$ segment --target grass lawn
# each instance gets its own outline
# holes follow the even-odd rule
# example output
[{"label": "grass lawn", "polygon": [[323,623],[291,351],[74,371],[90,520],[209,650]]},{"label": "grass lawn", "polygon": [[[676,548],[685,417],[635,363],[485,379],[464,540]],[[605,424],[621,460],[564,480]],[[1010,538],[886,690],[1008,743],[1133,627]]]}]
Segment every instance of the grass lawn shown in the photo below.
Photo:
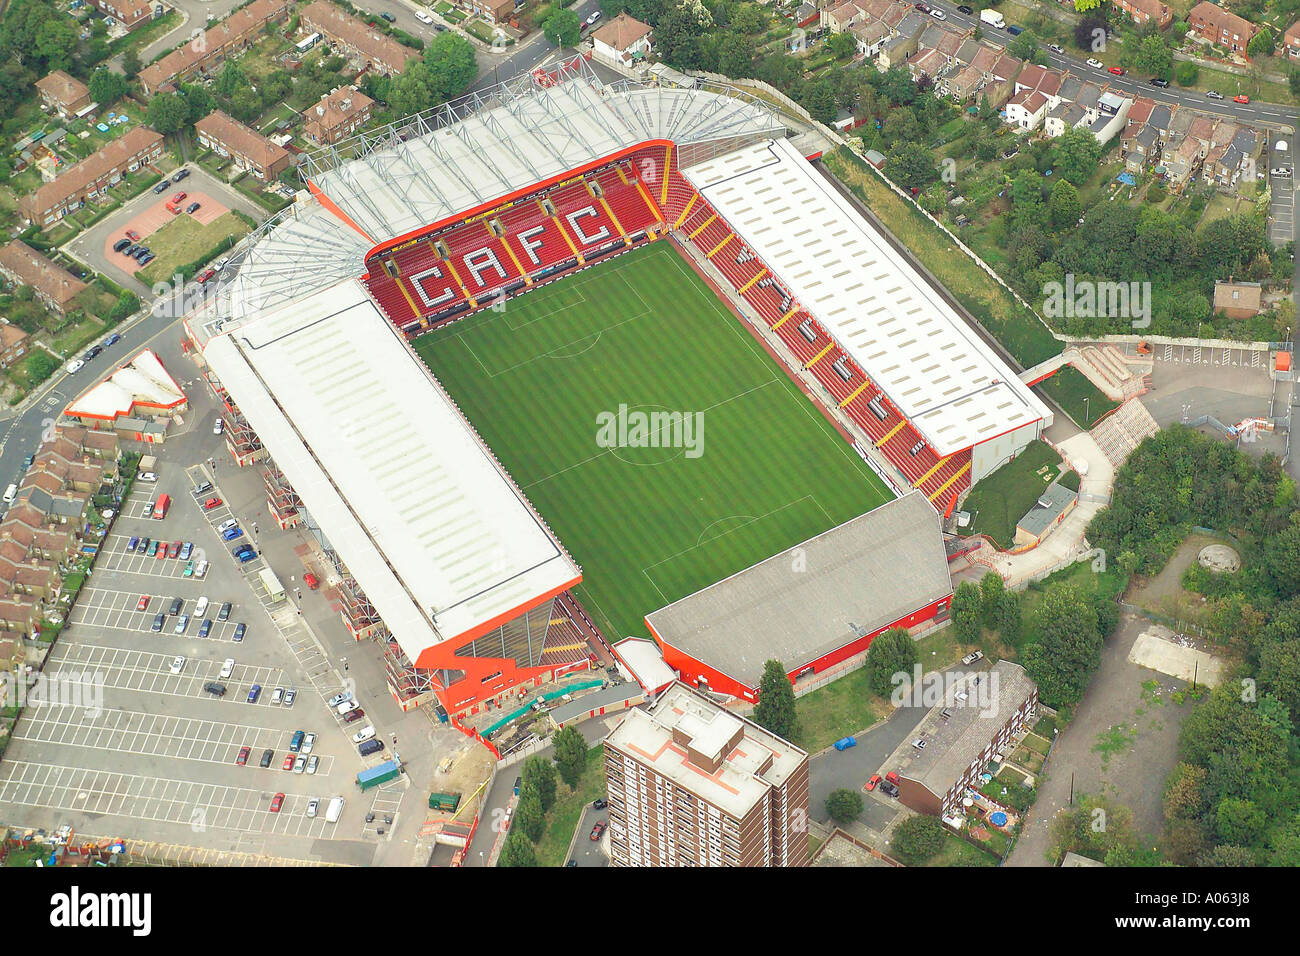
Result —
[{"label": "grass lawn", "polygon": [[584,807],[606,792],[603,752],[603,745],[588,750],[587,766],[576,790],[570,790],[560,779],[556,800],[547,814],[545,830],[535,849],[539,865],[545,867],[561,867],[566,862],[565,857],[577,823]]},{"label": "grass lawn", "polygon": [[82,321],[67,326],[61,330],[51,343],[52,348],[57,352],[65,355],[70,359],[86,344],[97,337],[109,327],[103,322],[92,316],[86,316]]},{"label": "grass lawn", "polygon": [[822,158],[826,167],[855,193],[899,240],[909,249],[1015,358],[1026,369],[1060,353],[1061,346],[1046,327],[915,209],[895,194],[849,150],[841,148]]},{"label": "grass lawn", "polygon": [[855,735],[871,726],[889,711],[888,705],[879,698],[874,696],[868,687],[865,668],[860,668],[796,700],[796,711],[799,722],[799,731],[792,742],[811,754],[819,752],[841,737]]},{"label": "grass lawn", "polygon": [[1287,85],[1266,81],[1261,79],[1257,82],[1249,75],[1240,75],[1217,69],[1199,65],[1197,79],[1193,89],[1204,91],[1213,90],[1230,98],[1243,92],[1252,98],[1272,103],[1287,104],[1295,102]]},{"label": "grass lawn", "polygon": [[[1068,583],[1078,588],[1086,600],[1090,600],[1100,594],[1111,600],[1125,588],[1127,581],[1111,559],[1106,571],[1100,573],[1092,571],[1092,560],[1084,560],[1059,571],[1040,582],[1033,583],[1023,592],[1022,605],[1022,618],[1029,623],[1041,606],[1047,585],[1062,582]],[[1046,723],[1046,718],[1034,728],[1040,735],[1050,738],[1055,723]],[[1027,637],[1034,628],[1027,626],[1021,631]]]},{"label": "grass lawn", "polygon": [[1071,366],[1065,366],[1036,387],[1060,406],[1075,423],[1086,429],[1108,412],[1120,405],[1110,400],[1078,370]]},{"label": "grass lawn", "polygon": [[1026,447],[1019,456],[979,482],[966,501],[964,509],[975,514],[971,532],[988,534],[1001,548],[1011,547],[1014,538],[1016,522],[1033,506],[1038,497],[1065,467],[1056,451],[1042,441],[1035,441]]},{"label": "grass lawn", "polygon": [[937,854],[924,864],[925,867],[991,867],[997,865],[997,858],[979,849],[955,834],[945,831],[943,846]]},{"label": "grass lawn", "polygon": [[[645,634],[643,616],[883,503],[891,497],[881,482],[668,244],[662,241],[509,302],[502,312],[487,310],[416,340],[415,347],[585,572],[577,596],[611,639]],[[691,447],[601,447],[599,415],[618,415],[621,406],[632,412],[681,412],[702,423]]]},{"label": "grass lawn", "polygon": [[157,257],[151,264],[135,273],[136,277],[146,283],[169,281],[179,268],[192,263],[214,253],[220,243],[230,237],[241,237],[250,231],[247,224],[231,211],[206,226],[202,225],[192,216],[182,213],[147,237],[146,242]]}]

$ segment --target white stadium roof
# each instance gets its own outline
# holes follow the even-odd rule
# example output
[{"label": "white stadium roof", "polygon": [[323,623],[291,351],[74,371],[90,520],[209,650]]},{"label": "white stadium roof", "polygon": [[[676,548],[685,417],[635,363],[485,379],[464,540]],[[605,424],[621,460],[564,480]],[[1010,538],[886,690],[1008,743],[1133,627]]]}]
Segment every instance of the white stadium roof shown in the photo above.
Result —
[{"label": "white stadium roof", "polygon": [[817,320],[911,422],[940,456],[947,456],[1039,419],[1051,420],[1051,412],[958,315],[955,310],[827,180],[785,139],[760,143],[689,167],[683,174],[776,275],[798,303]]},{"label": "white stadium roof", "polygon": [[64,414],[76,417],[90,417],[109,420],[130,414],[136,407],[141,405],[159,409],[169,409],[183,404],[187,400],[180,387],[166,370],[157,355],[151,349],[145,349],[102,381],[89,389],[67,406]]},{"label": "white stadium roof", "polygon": [[605,85],[581,59],[560,70],[561,80],[541,83],[529,75],[331,147],[307,155],[304,174],[377,243],[403,235],[650,140],[666,139],[682,145],[744,137],[782,135],[785,130],[769,108],[754,98],[731,89],[648,87],[628,80]]},{"label": "white stadium roof", "polygon": [[349,278],[210,339],[203,354],[373,605],[412,663],[423,649],[446,640],[473,636],[474,629],[577,581],[581,574],[392,325],[382,316],[360,281]]}]

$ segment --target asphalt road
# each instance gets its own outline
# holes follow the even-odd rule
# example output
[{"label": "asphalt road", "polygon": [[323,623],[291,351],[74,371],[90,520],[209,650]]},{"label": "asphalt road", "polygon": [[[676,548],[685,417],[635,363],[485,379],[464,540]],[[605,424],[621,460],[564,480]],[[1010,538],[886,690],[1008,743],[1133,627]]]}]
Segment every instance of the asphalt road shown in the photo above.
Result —
[{"label": "asphalt road", "polygon": [[[1296,111],[1294,107],[1258,102],[1238,105],[1230,100],[1211,99],[1201,92],[1151,86],[1149,79],[1131,75],[1119,76],[1088,66],[1083,56],[1076,56],[1068,51],[1064,55],[1046,50],[1047,61],[1053,68],[1070,70],[1078,77],[1105,80],[1111,87],[1135,95],[1141,95],[1162,103],[1174,104],[1237,119],[1250,125],[1295,125]],[[946,11],[946,21],[965,26],[980,25],[985,40],[1004,48],[1013,38],[1009,33],[979,22],[978,13],[967,15],[957,12],[955,4],[935,0],[929,5]]]}]

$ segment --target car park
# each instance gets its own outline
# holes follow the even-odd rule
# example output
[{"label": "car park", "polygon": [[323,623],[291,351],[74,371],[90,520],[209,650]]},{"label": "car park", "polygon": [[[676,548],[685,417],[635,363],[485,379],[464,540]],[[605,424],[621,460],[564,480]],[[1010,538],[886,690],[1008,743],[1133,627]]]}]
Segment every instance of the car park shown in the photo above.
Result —
[{"label": "car park", "polygon": [[190,617],[189,615],[181,615],[178,619],[173,632],[177,634],[182,634],[186,631]]},{"label": "car park", "polygon": [[136,611],[146,611],[150,600],[150,595],[142,595],[137,602]]},{"label": "car park", "polygon": [[306,773],[311,774],[316,774],[319,763],[319,757],[316,755],[312,755],[307,759]]},{"label": "car park", "polygon": [[[287,707],[292,707],[296,697],[296,690],[291,688],[290,689],[286,689],[283,702],[283,705]],[[309,734],[308,737],[314,740],[315,736],[314,734]]]},{"label": "car park", "polygon": [[270,813],[279,813],[285,798],[285,793],[277,793],[273,798],[270,807]]},{"label": "car park", "polygon": [[151,631],[156,632],[161,632],[165,622],[165,615],[162,613],[157,613],[151,627]]},{"label": "car park", "polygon": [[296,755],[292,753],[288,753],[282,764],[282,770],[287,771],[292,771],[296,759]]},{"label": "car park", "polygon": [[210,619],[203,619],[201,622],[198,633],[199,638],[203,639],[208,637],[213,623]]},{"label": "car park", "polygon": [[216,618],[220,622],[224,622],[228,620],[232,606],[231,602],[224,602],[221,606]]},{"label": "car park", "polygon": [[246,632],[246,625],[242,623],[238,623],[232,638],[234,642],[242,642]]},{"label": "car park", "polygon": [[192,202],[186,209],[187,214],[192,214],[197,211],[201,208],[201,204],[198,202]]},{"label": "car park", "polygon": [[305,814],[308,818],[313,818],[317,816],[320,800],[319,798],[312,798],[309,802],[306,809]]},{"label": "car park", "polygon": [[247,699],[247,703],[256,703],[261,691],[261,684],[253,684],[249,691]]},{"label": "car park", "polygon": [[267,747],[264,751],[260,760],[260,766],[263,768],[268,768],[273,761],[274,753],[273,749]]},{"label": "car park", "polygon": [[239,752],[236,761],[236,766],[245,766],[249,755],[250,755],[250,746],[242,746]]},{"label": "car park", "polygon": [[176,656],[171,663],[169,669],[172,674],[180,674],[184,668],[185,658],[182,656]]}]

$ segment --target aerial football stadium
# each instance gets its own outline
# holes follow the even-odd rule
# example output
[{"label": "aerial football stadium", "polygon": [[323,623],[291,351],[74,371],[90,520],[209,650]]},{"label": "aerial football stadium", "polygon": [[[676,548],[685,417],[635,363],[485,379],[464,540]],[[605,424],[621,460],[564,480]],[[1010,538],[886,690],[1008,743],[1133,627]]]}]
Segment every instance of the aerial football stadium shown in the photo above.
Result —
[{"label": "aerial football stadium", "polygon": [[[282,527],[305,527],[333,563],[336,607],[352,634],[384,643],[391,692],[404,707],[435,700],[452,715],[472,715],[529,686],[590,666],[596,641],[652,634],[679,675],[695,684],[752,698],[760,656],[779,653],[794,677],[845,659],[890,625],[915,626],[946,612],[950,592],[939,527],[967,490],[1051,425],[1051,413],[799,147],[781,113],[740,89],[700,82],[690,88],[601,81],[581,57],[305,156],[307,194],[244,241],[210,306],[187,320],[187,337],[225,407],[229,450],[240,464],[264,468],[268,507]],[[603,440],[602,423],[617,420],[617,441]],[[886,550],[900,536],[921,544]]]}]

